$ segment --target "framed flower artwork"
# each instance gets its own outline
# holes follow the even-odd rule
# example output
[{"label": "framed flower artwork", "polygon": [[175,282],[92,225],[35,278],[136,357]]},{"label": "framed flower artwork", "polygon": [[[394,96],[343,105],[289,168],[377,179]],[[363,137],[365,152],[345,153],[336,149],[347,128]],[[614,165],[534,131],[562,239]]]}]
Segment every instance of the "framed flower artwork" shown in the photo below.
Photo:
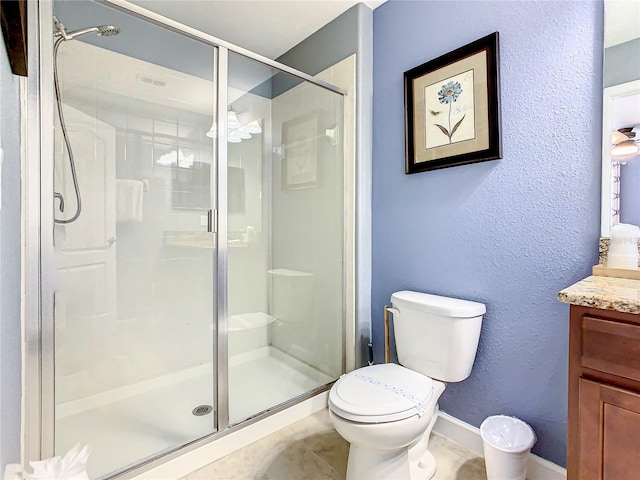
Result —
[{"label": "framed flower artwork", "polygon": [[498,31],[494,33],[405,72],[404,76],[405,96],[405,123],[406,153],[405,172],[408,174],[502,158],[500,125]]}]

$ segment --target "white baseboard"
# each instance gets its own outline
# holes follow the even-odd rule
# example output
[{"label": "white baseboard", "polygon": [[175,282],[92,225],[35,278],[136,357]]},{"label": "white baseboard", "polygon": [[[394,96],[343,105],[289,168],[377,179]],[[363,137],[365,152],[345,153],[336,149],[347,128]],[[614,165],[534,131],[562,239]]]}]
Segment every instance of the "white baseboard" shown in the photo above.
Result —
[{"label": "white baseboard", "polygon": [[328,400],[328,390],[300,403],[243,428],[199,448],[188,452],[161,465],[136,476],[131,480],[174,480],[185,476],[225,456],[321,410],[326,408]]},{"label": "white baseboard", "polygon": [[[457,443],[480,456],[483,456],[483,446],[479,428],[475,427],[460,420],[444,412],[439,412],[438,418],[432,431]],[[527,480],[566,480],[566,469],[557,465],[534,454],[530,454],[527,467]]]}]

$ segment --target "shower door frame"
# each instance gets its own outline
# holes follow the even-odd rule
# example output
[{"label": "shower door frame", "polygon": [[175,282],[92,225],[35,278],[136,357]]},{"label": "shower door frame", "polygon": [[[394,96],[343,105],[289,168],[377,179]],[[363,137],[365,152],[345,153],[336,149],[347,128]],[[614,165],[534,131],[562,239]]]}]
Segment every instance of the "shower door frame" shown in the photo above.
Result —
[{"label": "shower door frame", "polygon": [[[54,214],[52,181],[54,133],[52,128],[42,128],[53,124],[54,110],[53,83],[53,0],[39,0],[28,3],[29,76],[20,82],[21,94],[23,180],[22,213],[23,220],[22,279],[23,363],[22,459],[28,461],[54,456],[55,409],[54,385],[55,379],[54,323],[55,257],[53,241]],[[210,434],[116,474],[113,478],[130,478],[187,452],[203,446],[241,428],[310,398],[327,389],[322,386],[237,424],[229,426],[228,382],[227,275],[227,214],[217,214],[227,210],[227,142],[216,141],[215,193],[213,197],[215,240],[216,244],[215,265],[217,308],[215,322],[214,344],[216,403],[216,429]],[[226,138],[227,122],[226,108],[227,98],[229,52],[233,52],[294,76],[344,97],[348,93],[341,88],[285,65],[202,32],[123,0],[95,0],[101,3],[204,43],[217,50],[215,62],[217,139]],[[343,328],[355,329],[354,311],[347,313],[343,301]],[[351,370],[355,365],[346,365],[344,338],[343,334],[342,365]],[[345,239],[343,253],[348,248],[355,253],[355,245]],[[347,263],[343,258],[343,282],[346,278]],[[344,292],[350,291],[345,283]]]}]

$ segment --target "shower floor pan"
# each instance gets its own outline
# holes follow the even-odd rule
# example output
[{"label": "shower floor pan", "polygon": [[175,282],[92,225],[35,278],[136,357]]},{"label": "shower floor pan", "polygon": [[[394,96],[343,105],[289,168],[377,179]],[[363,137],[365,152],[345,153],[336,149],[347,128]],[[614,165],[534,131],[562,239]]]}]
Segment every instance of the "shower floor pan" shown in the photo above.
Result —
[{"label": "shower floor pan", "polygon": [[[56,406],[56,454],[63,454],[76,443],[89,444],[92,449],[88,467],[89,478],[98,478],[207,435],[214,431],[214,414],[196,416],[192,412],[196,407],[207,405],[215,406],[211,389],[212,365],[208,364],[83,399]],[[265,347],[229,359],[229,389],[230,423],[236,423],[299,395],[335,380],[272,347]]]}]

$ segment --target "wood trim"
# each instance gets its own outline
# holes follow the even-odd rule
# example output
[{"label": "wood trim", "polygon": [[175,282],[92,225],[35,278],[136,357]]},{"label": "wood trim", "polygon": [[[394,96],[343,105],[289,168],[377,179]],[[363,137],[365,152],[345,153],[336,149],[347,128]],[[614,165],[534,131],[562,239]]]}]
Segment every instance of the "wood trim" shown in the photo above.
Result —
[{"label": "wood trim", "polygon": [[587,307],[572,305],[570,307],[571,314],[575,313],[580,316],[585,316],[607,320],[611,320],[628,324],[640,325],[640,314],[634,314],[609,310],[605,310],[592,307]]},{"label": "wood trim", "polygon": [[622,408],[633,411],[637,411],[640,404],[640,394],[633,392],[606,385],[601,385],[600,399],[603,403],[614,404]]},{"label": "wood trim", "polygon": [[12,71],[15,75],[27,76],[27,9],[26,0],[2,0],[0,3],[0,22],[5,45]]},{"label": "wood trim", "polygon": [[638,441],[640,425],[640,395],[630,392],[601,385],[600,390],[600,397],[603,407],[603,415],[600,426],[604,440],[603,444],[602,455],[605,460],[602,465],[602,479],[607,480],[623,479],[632,476],[636,477],[640,468],[640,445]]},{"label": "wood trim", "polygon": [[582,322],[582,341],[581,364],[585,367],[640,381],[640,326],[592,317],[584,315]]},{"label": "wood trim", "polygon": [[580,448],[579,479],[584,480],[619,480],[630,478],[631,472],[637,472],[640,467],[640,445],[637,440],[640,423],[640,394],[620,389],[581,378],[580,383]]},{"label": "wood trim", "polygon": [[594,370],[583,366],[581,370],[581,376],[584,378],[607,383],[617,387],[631,390],[640,391],[640,381],[636,381],[598,370]]},{"label": "wood trim", "polygon": [[640,340],[640,327],[634,325],[630,325],[614,321],[595,318],[585,315],[583,324],[585,329],[608,334],[613,334],[621,336],[625,336],[633,339],[634,340]]},{"label": "wood trim", "polygon": [[577,472],[572,472],[577,474],[577,478],[584,480],[594,480],[602,478],[601,467],[603,463],[602,453],[603,451],[603,433],[600,427],[602,422],[603,414],[603,405],[600,398],[600,384],[588,380],[580,379],[579,423],[580,455]]}]

